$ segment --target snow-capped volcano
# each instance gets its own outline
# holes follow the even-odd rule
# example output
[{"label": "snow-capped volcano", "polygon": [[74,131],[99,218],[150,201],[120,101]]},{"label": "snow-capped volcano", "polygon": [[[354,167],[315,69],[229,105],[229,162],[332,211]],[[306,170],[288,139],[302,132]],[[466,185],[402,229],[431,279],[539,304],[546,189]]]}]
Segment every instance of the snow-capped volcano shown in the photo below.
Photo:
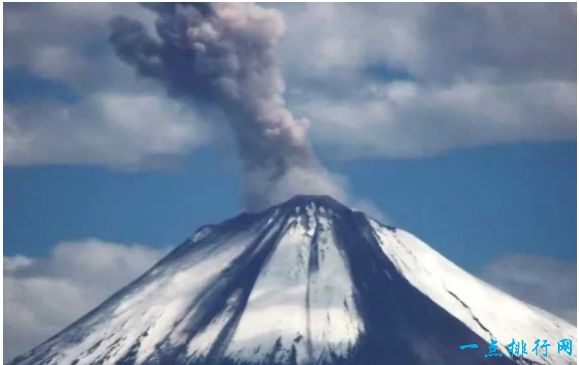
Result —
[{"label": "snow-capped volcano", "polygon": [[[246,213],[217,225],[203,227],[143,275],[76,322],[30,352],[16,359],[13,364],[195,364],[210,365],[240,364],[443,365],[487,364],[576,364],[576,356],[557,352],[557,341],[566,338],[576,343],[576,327],[544,311],[526,304],[496,289],[459,268],[410,233],[383,225],[362,213],[351,210],[328,197],[300,196],[260,213]],[[526,341],[528,354],[519,358],[510,357],[506,346],[512,339]],[[547,358],[532,353],[534,339],[547,339],[552,344]],[[497,339],[497,356],[485,358],[491,338]],[[458,349],[462,344],[478,344],[478,349]]]}]

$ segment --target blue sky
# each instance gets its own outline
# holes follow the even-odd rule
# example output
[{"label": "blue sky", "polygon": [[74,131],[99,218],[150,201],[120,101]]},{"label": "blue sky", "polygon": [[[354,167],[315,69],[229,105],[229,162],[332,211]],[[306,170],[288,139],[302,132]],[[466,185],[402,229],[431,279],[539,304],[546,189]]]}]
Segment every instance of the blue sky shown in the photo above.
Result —
[{"label": "blue sky", "polygon": [[[4,273],[7,357],[15,356],[65,326],[147,268],[201,225],[227,219],[245,209],[251,193],[265,187],[251,179],[251,164],[268,171],[272,161],[286,164],[278,186],[264,188],[271,204],[303,189],[332,193],[347,203],[368,207],[391,224],[412,232],[459,265],[512,294],[576,322],[577,193],[576,126],[576,4],[263,4],[234,10],[266,19],[223,35],[230,44],[253,44],[242,37],[254,39],[260,47],[222,47],[202,38],[202,47],[216,47],[229,57],[204,60],[230,78],[225,82],[189,72],[187,55],[171,54],[170,40],[155,33],[156,12],[137,4],[103,3],[4,4]],[[253,115],[231,119],[231,106],[242,108],[255,102],[281,120],[264,129]],[[256,59],[259,78],[256,84],[239,77],[227,67],[253,67]],[[305,159],[305,171],[287,164],[296,157]],[[66,311],[58,311],[61,298],[69,298]],[[260,133],[239,133],[254,128]]]},{"label": "blue sky", "polygon": [[[388,222],[416,234],[460,265],[476,272],[495,256],[511,253],[531,253],[572,261],[576,255],[576,143],[531,144],[527,143],[462,150],[426,159],[392,160],[332,161],[332,170],[347,176],[354,193],[372,201],[386,215]],[[196,152],[181,168],[163,171],[121,172],[98,167],[75,166],[5,167],[5,255],[46,255],[53,245],[61,241],[95,237],[114,242],[140,243],[158,247],[177,244],[203,224],[217,222],[237,214],[240,210],[238,165],[217,149]]]}]

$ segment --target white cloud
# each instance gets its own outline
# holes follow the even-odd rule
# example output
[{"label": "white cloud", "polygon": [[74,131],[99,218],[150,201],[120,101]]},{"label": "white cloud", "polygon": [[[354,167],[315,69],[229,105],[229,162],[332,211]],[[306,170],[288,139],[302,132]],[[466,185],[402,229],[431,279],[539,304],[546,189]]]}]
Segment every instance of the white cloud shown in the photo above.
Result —
[{"label": "white cloud", "polygon": [[[364,66],[380,65],[407,72],[418,79],[433,81],[477,76],[484,77],[492,75],[510,79],[532,77],[539,77],[572,79],[576,77],[575,59],[576,35],[576,4],[570,4],[402,4],[312,3],[275,5],[283,11],[288,30],[284,43],[283,56],[287,68],[309,79],[330,75],[334,71],[350,74],[364,72]],[[343,77],[337,72],[333,76]]]},{"label": "white cloud", "polygon": [[200,118],[200,109],[195,112],[190,106],[171,99],[152,82],[137,77],[132,69],[118,59],[109,43],[109,21],[114,15],[127,14],[136,17],[152,28],[153,14],[135,4],[72,4],[54,3],[33,5],[13,4],[6,6],[5,48],[6,52],[5,70],[24,70],[33,78],[54,83],[68,90],[74,97],[69,100],[61,100],[50,94],[35,95],[35,90],[29,90],[30,97],[5,102],[4,123],[5,163],[9,165],[52,164],[95,164],[118,168],[146,168],[163,166],[170,164],[213,139],[203,120],[207,119],[207,112]]},{"label": "white cloud", "polygon": [[103,164],[115,167],[140,167],[163,163],[177,156],[184,156],[193,149],[205,143],[210,136],[210,132],[202,121],[186,106],[176,101],[154,94],[128,94],[111,92],[95,94],[84,100],[73,105],[60,102],[37,102],[13,105],[7,104],[4,111],[4,159],[7,164],[15,165],[53,163],[78,164]]},{"label": "white cloud", "polygon": [[154,249],[139,245],[132,245],[107,242],[96,239],[87,239],[82,241],[62,242],[54,246],[48,257],[37,257],[15,256],[4,257],[4,358],[5,362],[26,351],[52,336],[96,306],[114,292],[142,274],[166,253],[168,249]]},{"label": "white cloud", "polygon": [[296,110],[315,122],[311,125],[313,138],[318,142],[341,152],[342,157],[386,156],[391,157],[424,157],[454,148],[478,146],[488,144],[527,141],[556,141],[573,139],[576,134],[576,83],[567,81],[540,80],[518,83],[497,84],[486,82],[459,81],[446,85],[426,85],[412,81],[396,81],[383,84],[366,83],[354,90],[364,96],[353,95],[343,98],[308,95],[295,104]]},{"label": "white cloud", "polygon": [[285,63],[290,105],[297,113],[310,119],[314,143],[341,152],[341,157],[422,157],[457,148],[512,142],[576,140],[576,4],[324,4],[282,5],[288,27],[281,58]]},{"label": "white cloud", "polygon": [[137,17],[151,28],[154,18],[151,13],[136,4],[92,3],[67,3],[21,4],[14,3],[5,5],[4,25],[6,54],[4,67],[8,69],[15,68],[25,68],[42,78],[64,82],[75,87],[83,86],[86,90],[88,84],[104,87],[106,83],[114,81],[113,87],[117,88],[131,79],[126,75],[129,69],[122,66],[108,46],[109,29],[108,24],[111,18],[120,13]]},{"label": "white cloud", "polygon": [[564,261],[542,256],[523,254],[514,254],[501,257],[487,264],[481,273],[481,277],[485,280],[510,294],[538,307],[543,308],[575,325],[577,321],[577,267],[576,262]]}]

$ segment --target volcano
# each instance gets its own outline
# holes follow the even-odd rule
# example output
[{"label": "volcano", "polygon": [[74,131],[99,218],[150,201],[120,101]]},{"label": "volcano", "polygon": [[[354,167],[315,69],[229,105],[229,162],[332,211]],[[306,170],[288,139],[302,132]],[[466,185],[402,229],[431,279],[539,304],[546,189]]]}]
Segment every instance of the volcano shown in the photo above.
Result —
[{"label": "volcano", "polygon": [[[233,365],[330,364],[351,365],[576,364],[576,356],[557,351],[557,341],[566,338],[576,343],[576,327],[557,317],[512,297],[467,273],[408,232],[382,224],[361,212],[355,211],[328,197],[299,196],[259,213],[245,213],[216,225],[204,226],[140,277],[73,324],[31,351],[15,359],[12,364]],[[512,339],[527,341],[527,355],[519,357],[509,355],[508,346]],[[532,353],[534,339],[546,339],[552,344],[548,356]],[[473,346],[460,349],[465,343]]]}]

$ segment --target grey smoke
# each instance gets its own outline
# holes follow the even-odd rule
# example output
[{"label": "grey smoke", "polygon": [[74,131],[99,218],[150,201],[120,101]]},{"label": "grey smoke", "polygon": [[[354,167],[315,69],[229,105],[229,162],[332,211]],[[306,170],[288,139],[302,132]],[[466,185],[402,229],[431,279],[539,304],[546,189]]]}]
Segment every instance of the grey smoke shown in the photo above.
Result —
[{"label": "grey smoke", "polygon": [[286,29],[283,20],[277,11],[246,3],[230,3],[198,4],[152,4],[144,5],[157,14],[156,35],[150,35],[142,23],[123,16],[115,17],[111,22],[111,41],[119,57],[135,68],[140,75],[160,81],[166,88],[169,96],[190,103],[213,103],[222,109],[236,138],[245,173],[243,179],[246,190],[246,203],[250,209],[260,208],[280,201],[299,193],[329,194],[339,199],[344,195],[343,190],[318,163],[309,145],[307,120],[296,118],[285,106],[284,93],[285,85],[277,59],[277,46]]}]

